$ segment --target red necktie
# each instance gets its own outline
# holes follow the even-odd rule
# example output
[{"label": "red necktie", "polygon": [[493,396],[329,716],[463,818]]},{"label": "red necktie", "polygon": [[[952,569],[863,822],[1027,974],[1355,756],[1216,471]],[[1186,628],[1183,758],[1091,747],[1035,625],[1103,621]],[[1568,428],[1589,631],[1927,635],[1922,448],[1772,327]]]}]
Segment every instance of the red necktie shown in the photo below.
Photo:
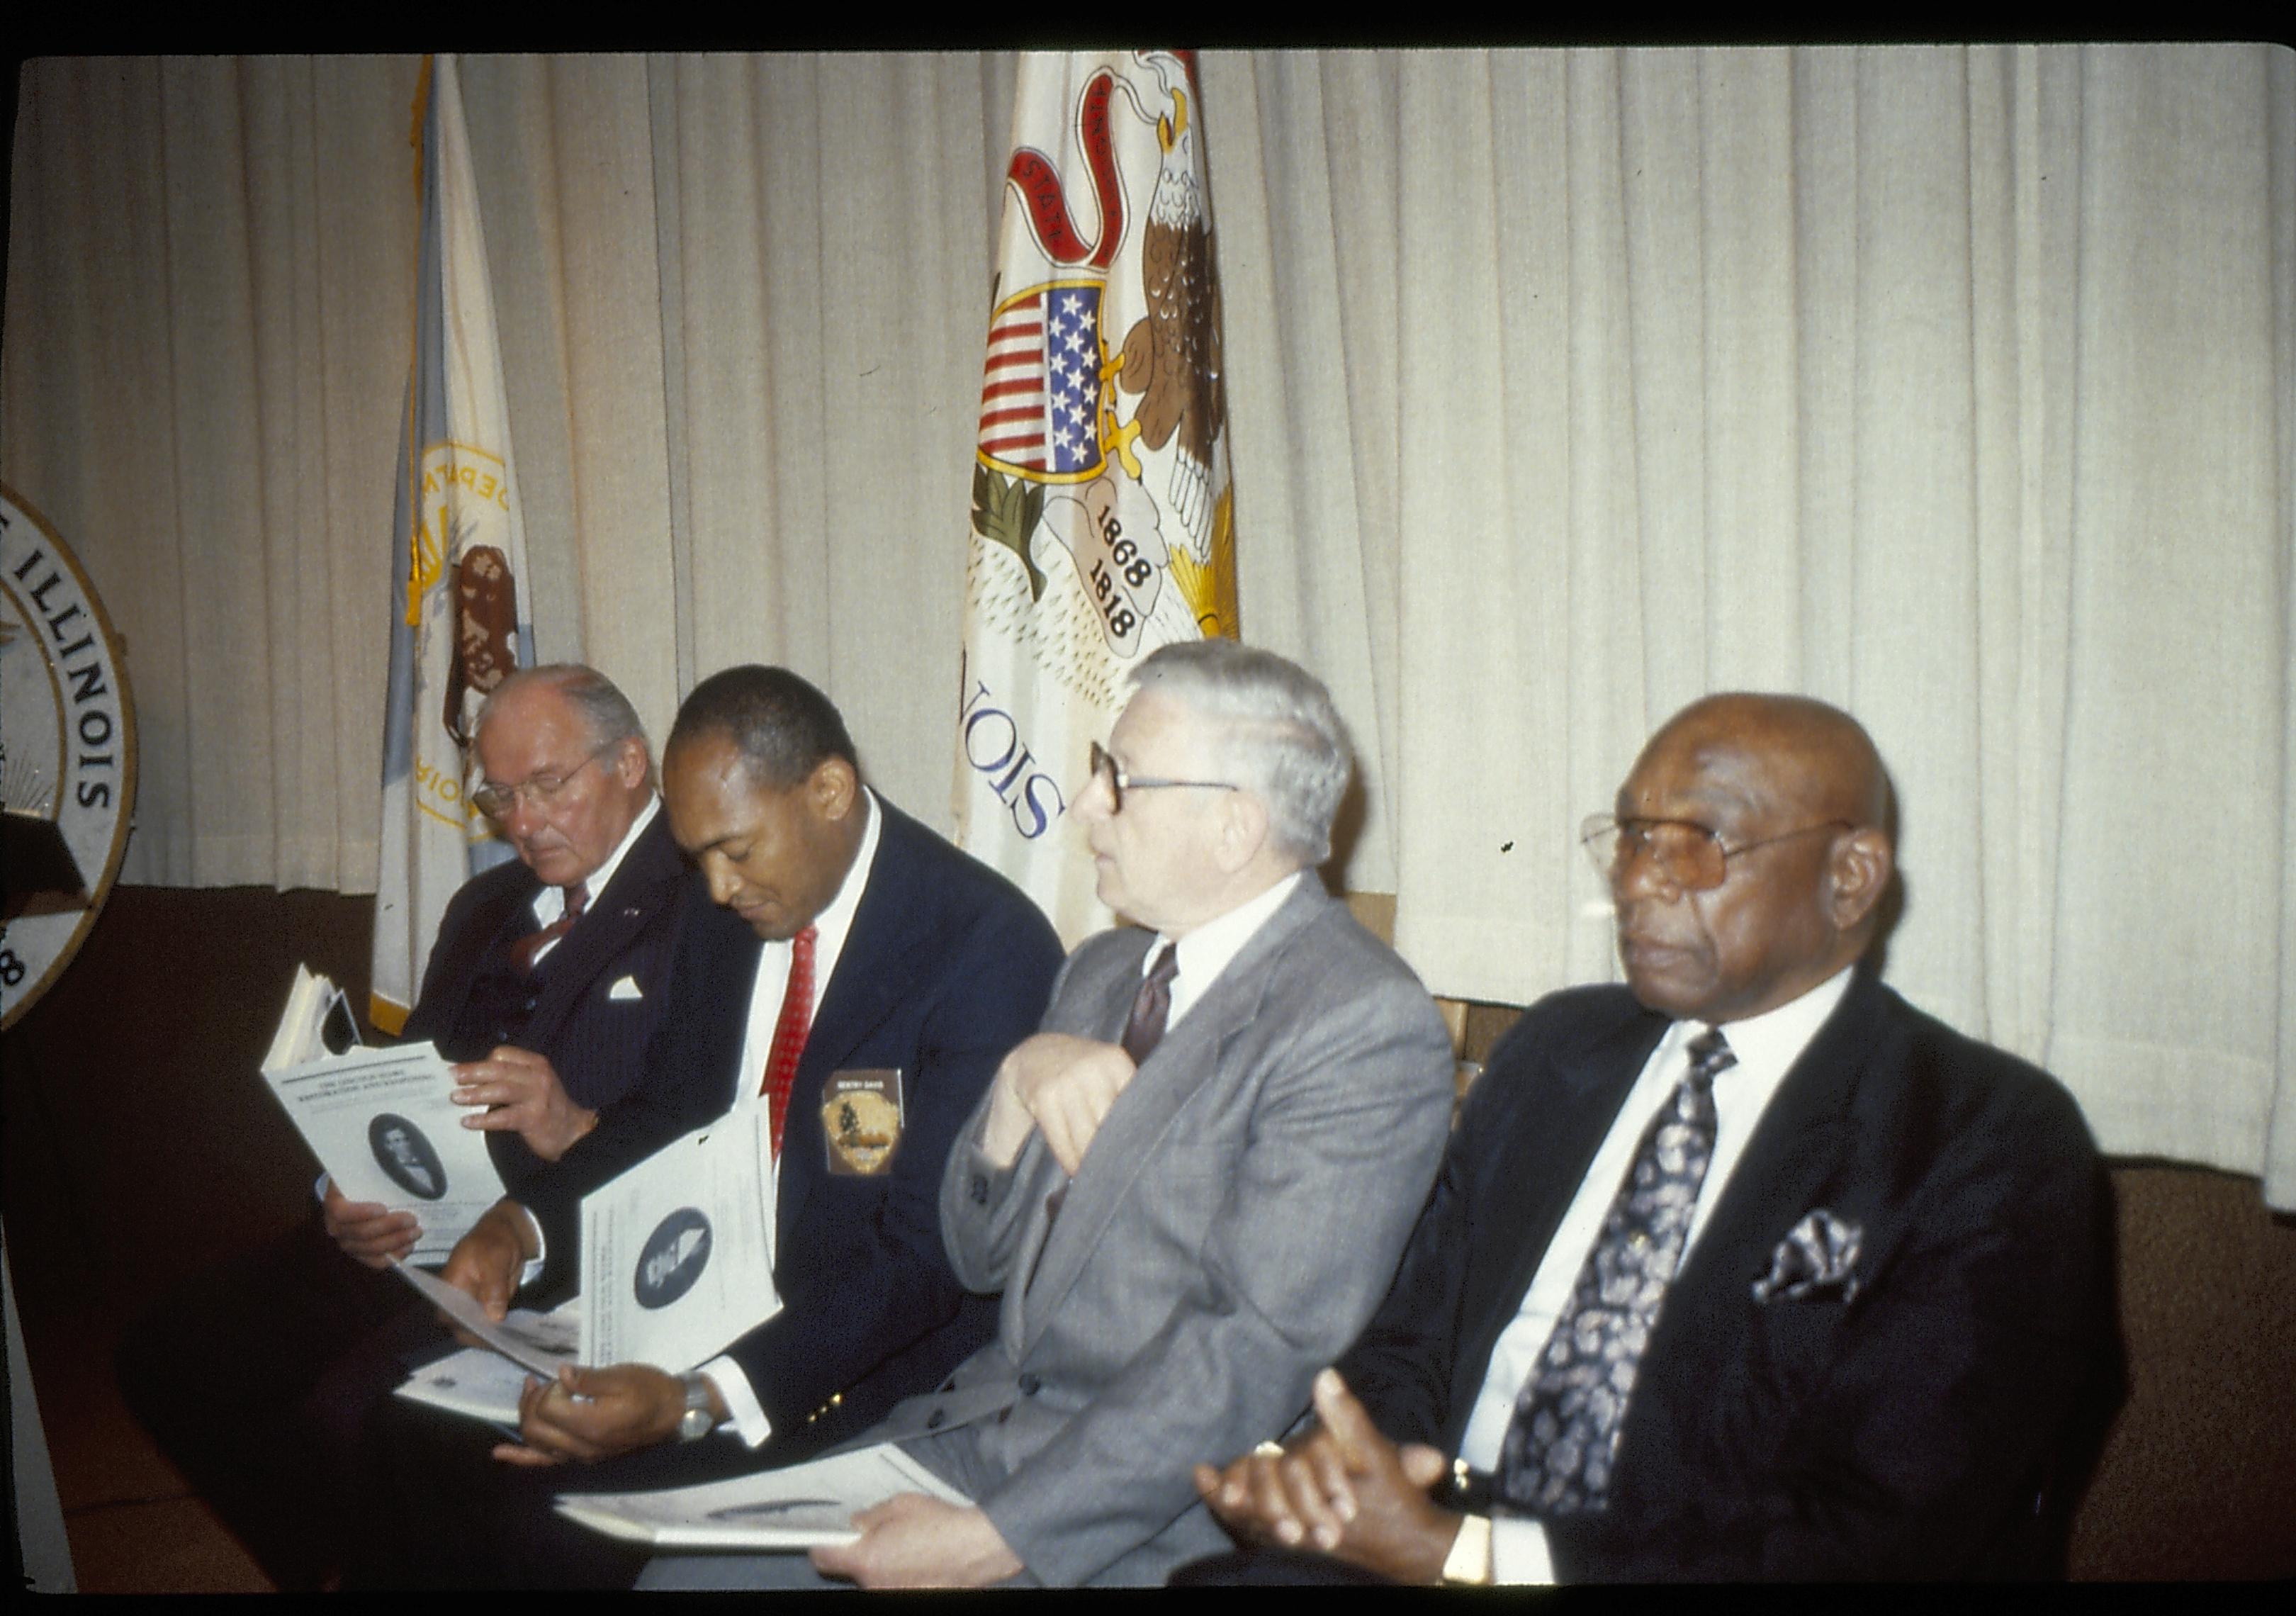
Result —
[{"label": "red necktie", "polygon": [[535,967],[537,957],[546,947],[566,934],[579,918],[587,904],[586,883],[578,883],[564,890],[564,901],[561,917],[513,944],[511,953],[512,963],[521,973],[530,973]]},{"label": "red necktie", "polygon": [[814,951],[817,932],[810,924],[794,936],[788,979],[772,1043],[763,1084],[769,1106],[772,1152],[776,1161],[782,1149],[788,1103],[796,1070],[808,1038],[814,995]]}]

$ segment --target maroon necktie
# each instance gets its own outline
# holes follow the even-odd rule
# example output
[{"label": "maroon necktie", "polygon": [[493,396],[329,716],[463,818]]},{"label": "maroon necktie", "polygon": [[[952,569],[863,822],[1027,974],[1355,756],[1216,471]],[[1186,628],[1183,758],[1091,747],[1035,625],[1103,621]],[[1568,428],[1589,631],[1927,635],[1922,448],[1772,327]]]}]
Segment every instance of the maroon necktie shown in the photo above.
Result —
[{"label": "maroon necktie", "polygon": [[1177,971],[1177,944],[1168,942],[1140,987],[1119,1043],[1136,1067],[1144,1063],[1160,1042],[1167,1026],[1170,1005],[1170,988]]},{"label": "maroon necktie", "polygon": [[535,967],[537,956],[551,944],[562,938],[572,928],[586,908],[588,896],[586,883],[578,883],[564,890],[564,903],[562,914],[558,919],[518,940],[511,950],[511,962],[521,974],[529,974]]},{"label": "maroon necktie", "polygon": [[[1119,1042],[1136,1067],[1144,1063],[1158,1045],[1166,1029],[1170,1005],[1170,986],[1177,972],[1177,944],[1167,943],[1141,985]],[[1057,1218],[1070,1185],[1064,1183],[1049,1193],[1046,1201],[1048,1222]]]}]

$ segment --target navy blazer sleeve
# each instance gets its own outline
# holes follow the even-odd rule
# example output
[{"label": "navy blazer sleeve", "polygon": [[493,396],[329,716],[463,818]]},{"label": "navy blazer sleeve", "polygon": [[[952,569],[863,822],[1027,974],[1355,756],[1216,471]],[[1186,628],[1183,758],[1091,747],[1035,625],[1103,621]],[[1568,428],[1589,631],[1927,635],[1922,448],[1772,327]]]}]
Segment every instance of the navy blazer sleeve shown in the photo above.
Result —
[{"label": "navy blazer sleeve", "polygon": [[453,1021],[462,1004],[470,981],[482,967],[491,939],[506,926],[514,909],[531,901],[538,884],[522,865],[504,865],[466,882],[450,899],[430,952],[416,997],[398,1036],[402,1042],[430,1041],[443,1044],[450,1038]]},{"label": "navy blazer sleeve", "polygon": [[1502,1038],[1459,1111],[1433,1189],[1380,1310],[1337,1367],[1382,1431],[1397,1441],[1418,1441],[1454,1452],[1478,1397],[1490,1349],[1515,1311],[1584,1167],[1609,1127],[1616,1105],[1599,1095],[1582,1115],[1557,1116],[1548,1062],[1555,1051],[1625,1036],[1634,1076],[1664,1022],[1636,1029],[1643,1018],[1628,1004],[1582,995],[1558,995],[1534,1006]]}]

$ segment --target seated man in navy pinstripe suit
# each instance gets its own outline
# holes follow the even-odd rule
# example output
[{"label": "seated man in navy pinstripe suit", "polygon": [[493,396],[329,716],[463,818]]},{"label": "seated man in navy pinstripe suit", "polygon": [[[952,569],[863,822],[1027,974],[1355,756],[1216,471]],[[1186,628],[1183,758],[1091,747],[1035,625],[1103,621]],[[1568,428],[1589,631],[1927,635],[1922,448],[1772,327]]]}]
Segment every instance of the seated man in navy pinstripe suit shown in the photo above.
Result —
[{"label": "seated man in navy pinstripe suit", "polygon": [[[659,807],[648,742],[631,704],[604,677],[587,668],[555,665],[517,673],[496,688],[479,718],[476,748],[488,783],[482,796],[519,857],[471,880],[449,903],[404,1036],[433,1040],[458,1065],[456,1099],[470,1105],[512,1195],[519,1195],[595,1151],[585,1142],[601,1117],[637,1096],[644,1048],[662,1014],[678,896],[692,880]],[[345,1200],[323,1179],[320,1214],[293,1235],[194,1279],[123,1338],[119,1369],[127,1400],[174,1461],[282,1587],[317,1587],[332,1570],[332,1520],[324,1507],[327,1459],[402,1373],[401,1354],[445,1337],[388,1266],[416,1241],[414,1217]]]}]

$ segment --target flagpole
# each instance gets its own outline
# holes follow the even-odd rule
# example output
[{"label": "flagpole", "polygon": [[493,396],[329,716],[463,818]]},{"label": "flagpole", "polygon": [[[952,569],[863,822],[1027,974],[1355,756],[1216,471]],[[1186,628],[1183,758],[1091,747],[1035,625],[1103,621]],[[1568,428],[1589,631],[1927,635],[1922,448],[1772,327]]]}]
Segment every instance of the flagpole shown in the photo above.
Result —
[{"label": "flagpole", "polygon": [[381,785],[382,807],[370,1019],[395,1034],[414,1003],[445,906],[470,876],[513,855],[469,800],[476,776],[471,733],[485,695],[532,655],[527,563],[498,337],[455,58],[426,56],[414,102],[418,206],[415,321],[402,426],[403,464],[394,504],[391,586],[394,600]]}]

